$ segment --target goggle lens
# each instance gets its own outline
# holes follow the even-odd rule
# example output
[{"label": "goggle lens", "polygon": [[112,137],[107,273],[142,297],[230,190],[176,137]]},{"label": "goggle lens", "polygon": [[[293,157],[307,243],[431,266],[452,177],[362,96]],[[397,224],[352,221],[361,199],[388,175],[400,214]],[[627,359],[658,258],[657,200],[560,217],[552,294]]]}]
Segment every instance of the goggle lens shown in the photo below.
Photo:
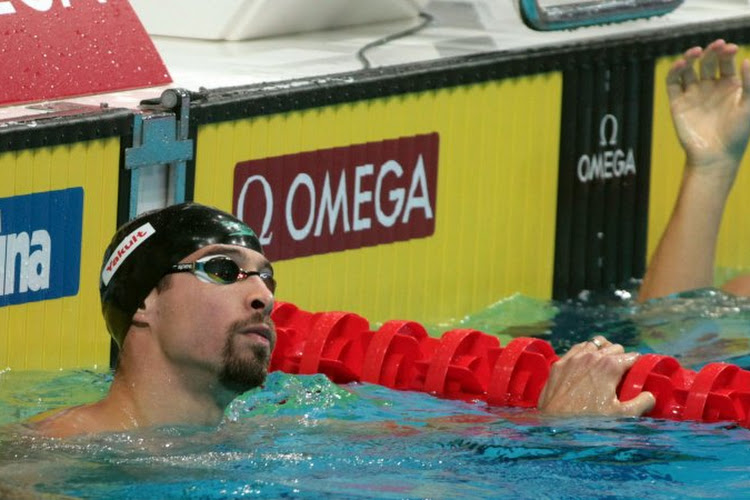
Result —
[{"label": "goggle lens", "polygon": [[233,260],[222,257],[215,257],[202,263],[202,270],[207,274],[209,278],[221,284],[228,284],[236,282],[240,277],[241,269]]}]

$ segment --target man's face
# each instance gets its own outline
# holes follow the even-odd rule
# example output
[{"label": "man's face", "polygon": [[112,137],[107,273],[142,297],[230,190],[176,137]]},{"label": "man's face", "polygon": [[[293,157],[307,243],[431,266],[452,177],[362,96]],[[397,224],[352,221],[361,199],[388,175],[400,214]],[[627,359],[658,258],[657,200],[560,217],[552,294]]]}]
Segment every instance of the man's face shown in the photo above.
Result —
[{"label": "man's face", "polygon": [[[152,328],[159,336],[161,346],[166,355],[190,377],[198,373],[206,375],[209,380],[217,380],[224,388],[236,393],[240,393],[260,385],[265,379],[276,338],[275,330],[270,319],[274,298],[268,283],[252,272],[273,273],[271,265],[260,253],[243,247],[224,245],[211,245],[198,250],[181,261],[183,263],[201,262],[203,271],[178,273],[168,276],[170,282],[157,293],[158,313]],[[216,263],[228,264],[221,259],[229,259],[251,276],[240,275],[240,280],[225,284],[217,283],[208,271],[214,269]]]}]

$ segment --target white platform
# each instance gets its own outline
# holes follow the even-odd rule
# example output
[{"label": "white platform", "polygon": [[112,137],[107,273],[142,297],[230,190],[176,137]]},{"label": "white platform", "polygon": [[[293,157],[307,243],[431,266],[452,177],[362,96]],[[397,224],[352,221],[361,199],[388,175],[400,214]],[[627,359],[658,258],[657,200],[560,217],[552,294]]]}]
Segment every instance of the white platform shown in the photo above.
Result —
[{"label": "white platform", "polygon": [[[363,67],[355,55],[363,46],[381,38],[419,24],[422,19],[412,17],[404,20],[245,41],[210,41],[154,35],[153,40],[175,82],[168,86],[77,98],[66,100],[89,105],[105,102],[111,107],[136,108],[142,99],[157,97],[168,87],[178,87],[196,91],[202,88],[214,88],[320,77],[359,70]],[[747,0],[686,0],[676,11],[664,16],[604,26],[598,26],[558,32],[540,32],[532,30],[523,24],[517,11],[517,0],[429,0],[423,9],[434,17],[434,21],[417,34],[396,40],[368,51],[367,57],[375,67],[427,61],[492,51],[519,50],[633,34],[655,32],[702,24],[710,21],[750,19],[750,7]],[[0,120],[41,112],[25,106],[0,108]]]},{"label": "white platform", "polygon": [[155,35],[216,40],[245,40],[338,28],[413,18],[417,16],[428,0],[230,0],[157,0],[129,0],[149,34]]}]

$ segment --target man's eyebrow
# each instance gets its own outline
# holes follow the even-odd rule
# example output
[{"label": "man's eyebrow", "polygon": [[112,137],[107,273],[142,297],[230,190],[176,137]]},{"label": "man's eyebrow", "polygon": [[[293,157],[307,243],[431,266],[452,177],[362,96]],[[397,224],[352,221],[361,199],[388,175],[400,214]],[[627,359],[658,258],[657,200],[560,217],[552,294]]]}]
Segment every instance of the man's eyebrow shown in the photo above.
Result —
[{"label": "man's eyebrow", "polygon": [[242,251],[232,247],[228,246],[226,247],[216,247],[211,250],[208,254],[221,254],[226,255],[232,257],[243,257]]},{"label": "man's eyebrow", "polygon": [[270,271],[271,274],[273,274],[274,270],[272,265],[270,261],[264,258],[259,262],[258,266],[258,270],[261,271],[265,270]]}]

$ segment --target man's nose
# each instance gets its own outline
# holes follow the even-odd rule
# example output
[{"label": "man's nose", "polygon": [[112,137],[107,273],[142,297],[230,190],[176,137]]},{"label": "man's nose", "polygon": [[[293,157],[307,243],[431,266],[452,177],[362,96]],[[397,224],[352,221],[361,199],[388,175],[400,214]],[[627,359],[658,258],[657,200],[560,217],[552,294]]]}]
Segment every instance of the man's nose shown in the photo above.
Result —
[{"label": "man's nose", "polygon": [[273,308],[274,300],[274,295],[263,280],[258,276],[251,276],[246,280],[247,284],[247,300],[250,308],[256,311],[261,312],[266,315],[270,314]]}]

